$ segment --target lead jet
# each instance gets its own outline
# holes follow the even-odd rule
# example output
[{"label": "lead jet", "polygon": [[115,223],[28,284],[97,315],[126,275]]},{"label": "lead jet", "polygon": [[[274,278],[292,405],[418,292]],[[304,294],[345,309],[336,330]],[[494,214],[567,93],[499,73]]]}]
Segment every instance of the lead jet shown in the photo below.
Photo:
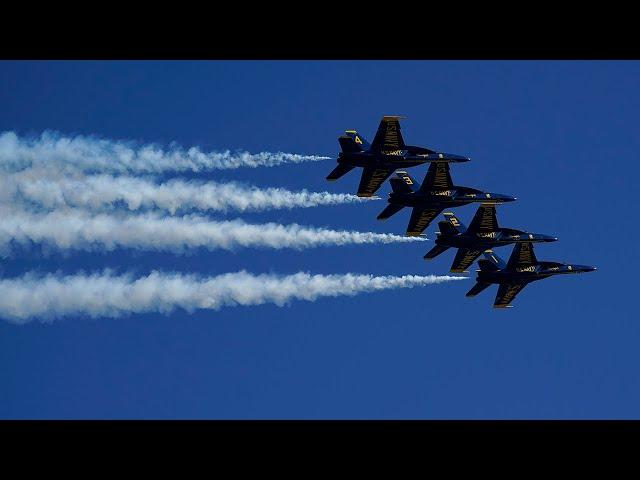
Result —
[{"label": "lead jet", "polygon": [[377,220],[384,220],[390,217],[405,207],[409,207],[413,209],[406,232],[407,236],[419,236],[436,217],[446,208],[458,207],[475,202],[489,203],[493,204],[513,201],[517,198],[508,195],[484,192],[473,188],[454,185],[451,178],[448,163],[440,162],[435,162],[430,164],[428,171],[422,184],[419,189],[414,191],[415,182],[405,171],[397,171],[395,177],[390,180],[392,191],[389,195],[389,205],[378,215]]},{"label": "lead jet", "polygon": [[500,228],[497,221],[495,205],[483,203],[478,208],[468,228],[451,212],[444,212],[445,221],[438,222],[439,230],[436,234],[435,246],[423,258],[427,260],[433,259],[450,248],[458,249],[451,267],[450,272],[463,273],[483,252],[492,248],[520,242],[550,242],[557,241],[557,238],[549,235],[532,233],[508,228]]},{"label": "lead jet", "polygon": [[399,116],[383,116],[374,139],[370,145],[356,130],[347,130],[344,135],[338,138],[342,150],[337,158],[338,166],[325,178],[329,181],[335,181],[356,167],[364,168],[357,193],[358,197],[371,197],[394,171],[399,168],[407,168],[434,161],[445,162],[467,162],[469,158],[454,154],[442,153],[423,147],[405,145],[400,130]]},{"label": "lead jet", "polygon": [[492,284],[500,284],[498,289],[493,308],[508,308],[516,296],[529,283],[555,275],[564,274],[571,274],[595,271],[596,267],[581,265],[577,265],[537,260],[531,242],[516,243],[507,264],[491,251],[484,253],[486,259],[478,260],[479,268],[475,285],[465,296],[470,297],[475,296]]}]

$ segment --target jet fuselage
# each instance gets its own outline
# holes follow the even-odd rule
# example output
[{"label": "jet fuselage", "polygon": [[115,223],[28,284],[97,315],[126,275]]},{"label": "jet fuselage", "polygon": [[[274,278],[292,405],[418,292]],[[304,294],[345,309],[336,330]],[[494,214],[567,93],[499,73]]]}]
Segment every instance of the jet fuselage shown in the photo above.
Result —
[{"label": "jet fuselage", "polygon": [[487,250],[492,248],[520,242],[551,242],[558,239],[549,235],[530,233],[513,229],[505,228],[501,228],[497,230],[486,232],[466,232],[455,235],[450,235],[438,234],[435,240],[435,244],[446,247],[475,249],[478,250]]},{"label": "jet fuselage", "polygon": [[416,207],[421,208],[440,207],[445,208],[462,206],[473,202],[490,203],[500,203],[514,201],[515,197],[502,194],[484,192],[468,187],[454,186],[450,189],[442,190],[430,190],[426,191],[418,190],[410,193],[396,192],[390,192],[388,202],[391,204],[401,205],[405,207]]},{"label": "jet fuselage", "polygon": [[524,266],[511,269],[492,271],[478,270],[476,281],[496,284],[507,283],[512,283],[524,281],[529,282],[540,280],[554,275],[573,274],[595,271],[597,269],[591,266],[566,264],[554,262],[541,262],[535,265]]},{"label": "jet fuselage", "polygon": [[365,151],[357,152],[340,152],[337,158],[338,164],[348,165],[353,167],[391,169],[408,168],[421,165],[426,163],[438,161],[443,162],[468,162],[469,158],[459,155],[444,153],[415,153],[420,150],[420,147],[409,147],[409,149],[384,151],[378,152]]}]

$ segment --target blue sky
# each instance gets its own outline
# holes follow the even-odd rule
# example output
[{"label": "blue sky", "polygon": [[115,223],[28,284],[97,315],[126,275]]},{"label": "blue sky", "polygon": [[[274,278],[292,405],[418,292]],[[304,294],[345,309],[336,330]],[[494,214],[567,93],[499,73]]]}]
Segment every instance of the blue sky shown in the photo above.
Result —
[{"label": "blue sky", "polygon": [[[500,225],[559,236],[559,242],[537,246],[537,258],[598,266],[596,273],[550,279],[530,285],[506,312],[492,309],[495,286],[472,300],[464,297],[474,280],[294,303],[282,308],[273,305],[95,319],[73,316],[48,324],[33,322],[19,327],[0,320],[0,418],[637,418],[640,413],[639,352],[640,331],[635,306],[637,260],[632,250],[637,234],[638,127],[640,62],[426,62],[297,62],[128,62],[0,62],[0,131],[12,130],[24,135],[53,129],[66,135],[87,134],[216,150],[279,151],[336,156],[342,130],[356,128],[370,141],[382,114],[404,114],[403,133],[406,142],[470,156],[471,162],[451,167],[455,183],[518,196],[518,201],[498,208]],[[113,268],[142,275],[156,269],[212,275],[233,271],[297,273],[445,274],[453,258],[450,251],[428,264],[421,259],[433,242],[405,244],[328,247],[304,250],[239,249],[233,252],[196,250],[185,255],[127,250],[104,253],[46,253],[37,248],[19,250],[0,261],[0,276],[13,277],[32,270],[65,274]],[[375,219],[385,202],[242,214],[247,221],[269,221],[402,234],[409,218],[406,211],[383,223]],[[332,161],[207,173],[198,178],[318,191],[355,192],[359,176],[355,172],[332,184],[323,179],[336,163]],[[468,224],[476,208],[472,204],[455,210]],[[417,167],[410,173],[421,181],[427,168]],[[497,250],[508,259],[510,247]],[[426,232],[434,238],[435,223]],[[386,197],[388,183],[379,192]]]}]

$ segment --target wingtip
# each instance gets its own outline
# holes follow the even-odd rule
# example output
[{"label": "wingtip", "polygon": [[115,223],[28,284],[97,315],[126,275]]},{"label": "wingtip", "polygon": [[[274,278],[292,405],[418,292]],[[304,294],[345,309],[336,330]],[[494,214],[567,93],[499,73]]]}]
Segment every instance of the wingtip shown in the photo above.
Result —
[{"label": "wingtip", "polygon": [[384,115],[382,118],[383,121],[394,120],[406,119],[407,117],[408,116],[398,115]]}]

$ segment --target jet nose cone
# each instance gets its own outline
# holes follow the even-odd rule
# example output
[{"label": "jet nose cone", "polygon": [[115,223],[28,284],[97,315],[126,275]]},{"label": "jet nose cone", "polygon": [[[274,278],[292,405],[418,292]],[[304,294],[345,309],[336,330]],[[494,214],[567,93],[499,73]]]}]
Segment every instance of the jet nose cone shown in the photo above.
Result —
[{"label": "jet nose cone", "polygon": [[508,202],[516,201],[516,197],[509,195],[502,194],[496,193],[483,193],[478,196],[478,201],[485,203],[494,204]]},{"label": "jet nose cone", "polygon": [[510,202],[515,201],[518,199],[516,197],[508,195],[501,194],[497,194],[499,195],[496,195],[497,199],[498,199],[503,202]]},{"label": "jet nose cone", "polygon": [[593,266],[583,265],[578,265],[573,268],[581,272],[590,272],[595,271],[598,269],[597,268]]},{"label": "jet nose cone", "polygon": [[470,158],[462,155],[448,153],[444,153],[443,155],[442,153],[442,158],[447,160],[451,162],[457,162],[457,163],[470,161]]}]

